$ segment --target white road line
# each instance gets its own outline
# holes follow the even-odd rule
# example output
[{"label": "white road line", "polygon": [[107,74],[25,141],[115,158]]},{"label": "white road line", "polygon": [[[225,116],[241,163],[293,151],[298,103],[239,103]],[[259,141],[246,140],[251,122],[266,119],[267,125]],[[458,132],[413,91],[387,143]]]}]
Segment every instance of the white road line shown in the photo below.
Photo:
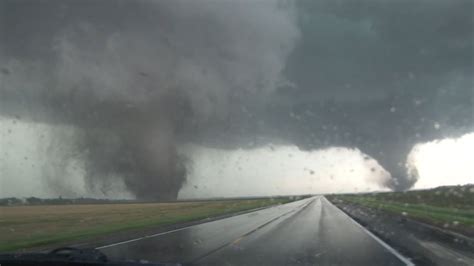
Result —
[{"label": "white road line", "polygon": [[378,237],[372,233],[363,226],[356,221],[351,217],[337,207],[335,206],[328,200],[323,196],[320,198],[322,198],[330,205],[334,207],[340,211],[345,215],[355,224],[370,236],[380,244],[404,263],[408,266],[414,266],[415,264],[401,254]]},{"label": "white road line", "polygon": [[303,209],[314,201],[314,199],[309,201],[309,200],[304,202],[303,204],[299,205],[295,208],[276,217],[264,223],[231,241],[224,244],[208,252],[197,257],[190,261],[188,261],[192,264],[194,264],[198,261],[224,248],[237,243],[239,242],[246,237],[261,229],[266,226],[287,215],[293,212],[297,213]]},{"label": "white road line", "polygon": [[150,235],[148,235],[141,237],[133,239],[115,243],[103,246],[98,247],[95,249],[102,249],[111,247],[124,244],[141,240],[148,238],[156,237],[157,236],[164,235],[187,229],[197,225],[192,225],[190,226],[184,227],[168,231]]},{"label": "white road line", "polygon": [[[180,228],[168,231],[150,235],[147,235],[140,237],[128,240],[115,243],[98,247],[94,248],[97,249],[103,249],[128,243],[134,242],[145,239],[155,237],[172,233],[184,230],[201,224],[203,223],[199,223],[197,224],[196,224]],[[264,209],[268,209],[273,208],[280,206],[281,205],[275,205],[277,206],[273,206],[258,208],[252,211],[225,218],[224,219],[226,219],[239,216],[248,214],[252,212],[259,211]],[[203,219],[202,222],[204,222],[208,219]],[[223,219],[219,219],[217,220],[212,220],[215,221],[223,220]],[[300,206],[304,205],[302,204],[303,205],[298,205]]]}]

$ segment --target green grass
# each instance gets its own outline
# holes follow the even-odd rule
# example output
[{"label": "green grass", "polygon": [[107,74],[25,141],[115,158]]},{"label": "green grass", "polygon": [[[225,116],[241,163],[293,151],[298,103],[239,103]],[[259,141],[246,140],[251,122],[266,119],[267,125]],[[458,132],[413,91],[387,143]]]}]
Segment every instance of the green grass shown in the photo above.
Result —
[{"label": "green grass", "polygon": [[424,190],[416,190],[401,192],[389,192],[377,193],[357,194],[359,195],[386,202],[395,202],[413,204],[428,205],[438,207],[442,207],[460,209],[474,209],[474,185],[467,185],[463,186],[447,186]]},{"label": "green grass", "polygon": [[400,192],[389,192],[377,193],[355,194],[333,195],[327,197],[333,201],[339,201],[354,203],[362,206],[387,212],[403,217],[407,217],[416,220],[462,233],[466,233],[472,236],[474,229],[474,185],[467,185],[465,186],[439,187],[434,189]]},{"label": "green grass", "polygon": [[380,209],[396,214],[418,219],[429,221],[438,224],[458,224],[466,226],[474,226],[474,210],[440,207],[423,204],[402,203],[396,202],[389,202],[382,200],[369,197],[359,196],[343,196],[342,199],[348,201],[366,206],[368,207]]},{"label": "green grass", "polygon": [[290,198],[279,198],[277,199],[262,199],[240,200],[197,202],[169,203],[112,204],[37,206],[0,207],[0,252],[15,251],[35,248],[59,246],[69,243],[86,241],[98,237],[111,235],[115,233],[164,226],[179,223],[194,221],[261,207],[289,202]]}]

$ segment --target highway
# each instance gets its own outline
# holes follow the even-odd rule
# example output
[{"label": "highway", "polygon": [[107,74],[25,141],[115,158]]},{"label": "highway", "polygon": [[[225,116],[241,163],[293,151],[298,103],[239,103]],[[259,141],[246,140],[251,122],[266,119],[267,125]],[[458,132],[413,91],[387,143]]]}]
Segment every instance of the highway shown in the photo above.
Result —
[{"label": "highway", "polygon": [[370,233],[322,196],[318,196],[223,219],[117,243],[97,248],[113,260],[145,260],[153,262],[174,262],[187,263],[195,265],[413,265],[410,261],[379,239]]}]

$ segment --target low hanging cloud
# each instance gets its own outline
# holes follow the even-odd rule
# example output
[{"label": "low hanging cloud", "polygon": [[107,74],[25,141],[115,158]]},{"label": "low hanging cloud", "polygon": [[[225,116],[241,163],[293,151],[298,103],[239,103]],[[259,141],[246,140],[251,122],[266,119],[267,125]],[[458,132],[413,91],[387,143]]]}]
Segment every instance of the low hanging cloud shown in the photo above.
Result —
[{"label": "low hanging cloud", "polygon": [[[416,177],[407,175],[404,165],[407,155],[415,144],[443,138],[455,138],[474,130],[472,86],[473,82],[473,0],[417,1],[361,0],[355,6],[352,0],[293,1],[279,0],[245,1],[180,0],[146,1],[5,0],[0,2],[0,40],[0,116],[35,123],[68,128],[73,133],[59,133],[51,144],[59,147],[49,150],[64,159],[55,171],[59,173],[76,165],[82,166],[87,189],[106,193],[113,181],[123,185],[135,196],[146,199],[174,199],[187,178],[188,160],[177,149],[188,142],[211,150],[259,149],[276,139],[307,152],[335,147],[357,149],[378,161],[392,176],[384,185],[397,190],[409,189],[416,181]],[[74,145],[73,153],[60,146]]]},{"label": "low hanging cloud", "polygon": [[[181,156],[186,157],[187,180],[179,192],[179,198],[198,198],[252,196],[265,196],[324,193],[363,192],[387,190],[386,185],[390,180],[390,174],[373,159],[355,149],[336,147],[322,150],[304,151],[293,145],[267,145],[259,148],[237,149],[232,150],[207,147],[188,143],[178,147]],[[0,169],[2,173],[0,181],[0,197],[27,197],[31,196],[42,197],[86,197],[123,199],[135,197],[123,181],[111,172],[91,184],[88,179],[85,155],[76,149],[78,131],[69,125],[52,125],[36,123],[28,123],[13,119],[0,119]]]},{"label": "low hanging cloud", "polygon": [[387,189],[386,184],[390,179],[390,174],[374,160],[356,149],[337,147],[322,150],[304,151],[293,145],[273,145],[252,149],[242,149],[230,150],[216,149],[193,145],[185,145],[180,151],[186,153],[190,160],[188,167],[188,179],[179,194],[179,198],[198,198],[221,197],[293,195],[304,194],[382,191]]},{"label": "low hanging cloud", "polygon": [[269,123],[278,129],[274,134],[291,140],[299,146],[308,150],[334,146],[355,147],[377,159],[392,175],[391,188],[401,190],[410,188],[416,180],[407,176],[404,165],[407,155],[415,144],[436,139],[453,138],[474,131],[473,106],[474,40],[472,36],[474,25],[473,12],[474,2],[470,0],[412,0],[408,1],[376,0],[318,0],[298,0],[298,18],[302,37],[288,61],[285,72],[295,85],[278,91],[271,113],[278,112],[285,120],[270,117]]},{"label": "low hanging cloud", "polygon": [[207,124],[229,119],[234,110],[258,101],[273,90],[282,81],[281,72],[299,34],[294,18],[293,5],[284,1],[271,0],[258,2],[224,1],[218,4],[213,1],[80,1],[51,1],[44,2],[30,1],[24,2],[2,1],[0,9],[12,11],[2,14],[1,35],[9,37],[0,43],[1,80],[0,95],[0,115],[29,122],[68,126],[76,139],[69,143],[54,142],[59,146],[75,145],[74,159],[65,151],[64,162],[56,165],[59,172],[68,167],[68,161],[81,160],[85,173],[87,185],[92,189],[108,190],[103,181],[113,177],[140,199],[174,199],[186,177],[184,159],[177,154],[176,147],[181,138],[187,139]]},{"label": "low hanging cloud", "polygon": [[474,184],[474,168],[472,164],[472,153],[474,149],[474,133],[469,133],[457,138],[450,138],[438,140],[417,144],[411,151],[407,160],[407,168],[410,175],[417,178],[414,188],[418,189],[427,188],[431,188],[439,186],[455,185]]}]

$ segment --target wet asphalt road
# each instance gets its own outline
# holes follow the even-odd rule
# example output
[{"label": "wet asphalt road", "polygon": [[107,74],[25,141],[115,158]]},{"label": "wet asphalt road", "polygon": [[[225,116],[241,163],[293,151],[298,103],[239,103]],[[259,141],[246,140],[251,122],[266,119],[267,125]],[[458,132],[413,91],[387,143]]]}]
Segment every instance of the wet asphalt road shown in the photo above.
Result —
[{"label": "wet asphalt road", "polygon": [[215,221],[179,229],[142,238],[113,244],[98,248],[112,260],[146,260],[154,262],[177,262],[201,265],[406,265],[411,263],[365,230],[340,210],[323,197],[315,197]]}]

